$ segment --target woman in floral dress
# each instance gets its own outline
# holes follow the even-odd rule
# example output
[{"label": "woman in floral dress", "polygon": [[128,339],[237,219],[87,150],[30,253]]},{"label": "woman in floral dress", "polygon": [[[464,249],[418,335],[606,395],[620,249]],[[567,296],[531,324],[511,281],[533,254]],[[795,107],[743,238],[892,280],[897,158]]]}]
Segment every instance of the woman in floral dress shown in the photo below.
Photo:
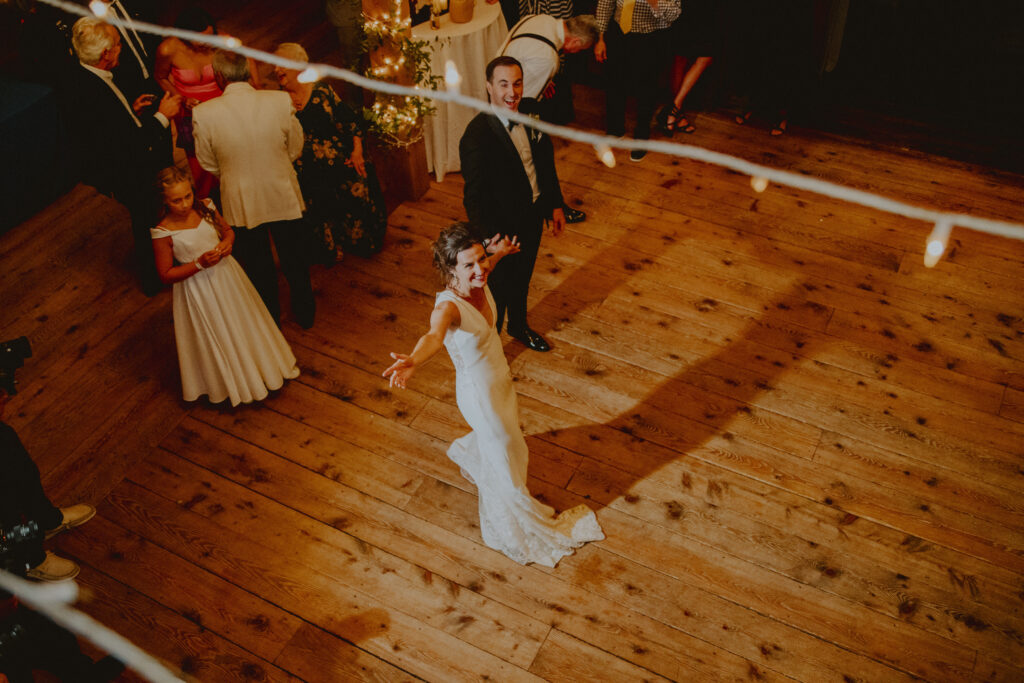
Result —
[{"label": "woman in floral dress", "polygon": [[[320,260],[332,265],[346,252],[367,258],[382,247],[387,218],[383,195],[375,172],[370,162],[363,158],[360,120],[327,83],[300,83],[297,79],[299,71],[278,67],[274,70],[282,88],[290,94],[305,135],[305,142],[302,155],[295,163],[300,185],[307,208],[306,216],[316,234]],[[283,43],[277,48],[276,55],[307,63],[309,57],[299,44]]]}]

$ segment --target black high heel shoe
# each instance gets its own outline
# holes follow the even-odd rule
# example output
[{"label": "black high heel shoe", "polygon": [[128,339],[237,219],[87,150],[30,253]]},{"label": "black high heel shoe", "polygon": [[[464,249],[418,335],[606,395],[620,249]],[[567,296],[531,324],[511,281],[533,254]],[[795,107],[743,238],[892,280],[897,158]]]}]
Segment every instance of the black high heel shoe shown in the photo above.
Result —
[{"label": "black high heel shoe", "polygon": [[665,117],[662,127],[662,131],[670,135],[679,130],[687,134],[692,134],[697,128],[689,122],[683,110],[679,107],[673,105]]}]

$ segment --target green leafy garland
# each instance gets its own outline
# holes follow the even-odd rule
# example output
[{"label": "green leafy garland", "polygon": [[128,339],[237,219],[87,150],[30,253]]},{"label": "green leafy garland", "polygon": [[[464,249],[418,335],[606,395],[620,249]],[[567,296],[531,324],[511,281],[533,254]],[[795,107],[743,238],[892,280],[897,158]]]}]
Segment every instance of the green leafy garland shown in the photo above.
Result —
[{"label": "green leafy garland", "polygon": [[[410,20],[384,14],[380,20],[364,16],[364,30],[369,54],[380,48],[390,46],[397,49],[398,58],[386,57],[382,65],[366,69],[365,75],[376,80],[395,82],[404,74],[416,89],[436,90],[441,83],[441,77],[432,73],[430,61],[431,55],[428,41],[413,40],[409,35]],[[432,101],[426,98],[377,93],[373,106],[362,109],[370,130],[389,146],[405,147],[422,139],[422,118],[435,112],[436,108]]]}]

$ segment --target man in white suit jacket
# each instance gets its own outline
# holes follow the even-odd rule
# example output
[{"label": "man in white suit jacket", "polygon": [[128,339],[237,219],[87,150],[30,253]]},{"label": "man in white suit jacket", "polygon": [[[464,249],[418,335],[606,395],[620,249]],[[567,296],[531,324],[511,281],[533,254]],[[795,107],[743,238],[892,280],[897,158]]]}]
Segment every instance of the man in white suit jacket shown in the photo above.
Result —
[{"label": "man in white suit jacket", "polygon": [[213,59],[214,75],[224,91],[223,95],[198,105],[192,110],[197,159],[203,167],[219,177],[223,216],[235,231],[234,255],[239,259],[274,319],[281,322],[276,273],[270,243],[272,235],[290,291],[293,315],[300,325],[308,329],[313,323],[315,304],[309,276],[308,229],[302,219],[304,204],[292,162],[300,155],[303,144],[303,131],[286,92],[257,90],[250,85],[248,61],[244,56],[218,50]]}]

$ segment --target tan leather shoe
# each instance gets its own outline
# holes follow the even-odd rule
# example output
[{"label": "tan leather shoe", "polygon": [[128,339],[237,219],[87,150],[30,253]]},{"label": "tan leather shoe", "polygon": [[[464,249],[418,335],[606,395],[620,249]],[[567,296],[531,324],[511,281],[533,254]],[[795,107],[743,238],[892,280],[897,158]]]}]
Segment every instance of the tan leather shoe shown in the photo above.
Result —
[{"label": "tan leather shoe", "polygon": [[95,516],[96,510],[93,506],[85,504],[77,504],[66,508],[61,508],[62,516],[62,521],[59,526],[45,532],[45,538],[49,539],[65,530],[73,528],[85,523]]},{"label": "tan leather shoe", "polygon": [[45,559],[40,564],[28,570],[27,577],[35,580],[47,582],[54,582],[72,579],[79,574],[80,569],[78,565],[72,561],[56,555],[46,550]]}]

